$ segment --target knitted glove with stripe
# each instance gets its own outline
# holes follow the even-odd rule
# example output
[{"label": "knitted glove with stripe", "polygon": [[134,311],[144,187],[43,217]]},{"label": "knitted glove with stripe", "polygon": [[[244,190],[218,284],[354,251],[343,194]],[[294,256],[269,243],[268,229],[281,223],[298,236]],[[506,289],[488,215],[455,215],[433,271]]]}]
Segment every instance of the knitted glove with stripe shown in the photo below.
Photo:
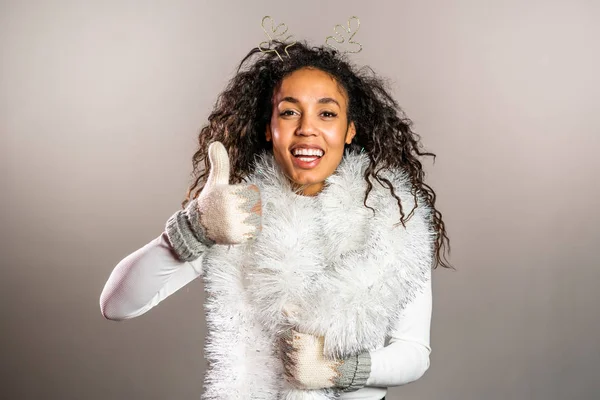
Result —
[{"label": "knitted glove with stripe", "polygon": [[190,261],[200,256],[206,248],[216,243],[225,245],[240,244],[256,237],[262,227],[261,219],[262,209],[260,194],[258,187],[246,184],[230,185],[229,181],[230,167],[228,154],[224,146],[219,142],[213,142],[209,147],[208,152],[210,167],[208,179],[198,198],[190,202],[185,210],[180,210],[167,221],[166,231],[172,246],[179,258],[185,261]]},{"label": "knitted glove with stripe", "polygon": [[280,339],[280,353],[284,367],[286,379],[291,385],[297,389],[309,390],[335,388],[345,391],[354,391],[363,387],[366,383],[369,376],[371,367],[370,356],[368,352],[342,360],[334,360],[326,358],[323,351],[324,345],[324,338],[298,332],[294,330],[288,330]]}]

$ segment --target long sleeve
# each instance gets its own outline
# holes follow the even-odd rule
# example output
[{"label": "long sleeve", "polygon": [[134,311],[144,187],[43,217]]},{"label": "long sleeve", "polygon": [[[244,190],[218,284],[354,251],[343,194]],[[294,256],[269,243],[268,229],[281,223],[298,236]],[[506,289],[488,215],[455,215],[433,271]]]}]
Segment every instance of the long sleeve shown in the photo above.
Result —
[{"label": "long sleeve", "polygon": [[109,320],[122,320],[132,318],[143,314],[172,294],[202,274],[202,266],[203,254],[215,243],[206,236],[203,226],[200,223],[197,200],[192,200],[184,210],[179,210],[168,219],[164,233],[156,239],[128,256],[117,265],[110,276],[100,296],[100,306],[102,314]]},{"label": "long sleeve", "polygon": [[431,275],[424,290],[416,296],[414,300],[404,309],[403,313],[390,337],[389,344],[382,348],[371,352],[371,371],[365,386],[387,387],[403,385],[419,379],[429,367],[430,363],[429,356],[431,351],[430,344],[430,333],[432,309],[432,298]]},{"label": "long sleeve", "polygon": [[123,320],[132,318],[143,314],[158,304],[166,298],[202,274],[202,256],[192,261],[180,261],[173,249],[165,232],[157,238],[125,258],[114,268],[100,296],[100,306],[102,314],[109,320]]}]

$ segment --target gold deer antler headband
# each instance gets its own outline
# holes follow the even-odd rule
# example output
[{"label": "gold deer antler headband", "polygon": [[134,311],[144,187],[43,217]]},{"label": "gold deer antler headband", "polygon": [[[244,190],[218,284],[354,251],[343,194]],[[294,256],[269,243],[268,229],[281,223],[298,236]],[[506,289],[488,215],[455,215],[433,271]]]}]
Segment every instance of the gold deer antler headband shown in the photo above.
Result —
[{"label": "gold deer antler headband", "polygon": [[[360,27],[360,21],[358,17],[352,15],[347,22],[347,27],[340,24],[334,25],[334,35],[328,36],[325,41],[326,45],[341,53],[359,53],[362,49],[362,44],[353,40]],[[264,16],[261,22],[261,26],[268,39],[259,44],[258,49],[263,53],[274,52],[282,62],[283,60],[281,55],[277,50],[269,48],[274,40],[282,42],[288,42],[293,35],[289,35],[282,39],[283,36],[288,32],[288,26],[284,23],[275,24],[272,16]],[[341,51],[329,42],[334,41],[339,45],[346,43],[356,46],[354,51],[349,50]],[[285,46],[284,51],[288,58],[290,57],[287,49],[297,43],[296,40]],[[270,21],[270,27],[268,30],[265,26],[267,21]],[[353,29],[352,21],[356,20],[356,29]]]},{"label": "gold deer antler headband", "polygon": [[[341,51],[336,47],[330,43],[331,40],[335,41],[338,45],[347,42],[352,45],[358,45],[358,49],[353,51],[349,50],[343,51],[343,53],[359,53],[362,49],[362,45],[359,43],[352,40],[360,28],[360,21],[358,17],[352,15],[347,22],[347,27],[340,24],[334,25],[334,35],[330,36],[326,38],[325,44],[330,47],[337,51]],[[352,20],[356,20],[356,28],[354,31],[352,28]],[[347,39],[345,34],[350,35]]]},{"label": "gold deer antler headband", "polygon": [[[272,41],[280,38],[287,33],[288,29],[287,25],[285,23],[281,23],[275,26],[273,19],[269,16],[264,16],[261,22],[261,26],[269,40],[261,42],[258,47],[261,52],[274,52],[278,56],[281,61],[283,61],[283,59],[277,50],[269,48]],[[286,50],[297,42],[294,41],[286,46],[284,50],[289,59],[289,54]],[[270,31],[265,28],[265,20],[271,20]],[[286,42],[293,36],[292,35],[288,35],[285,39],[279,41]],[[263,47],[264,44],[267,47]]]}]

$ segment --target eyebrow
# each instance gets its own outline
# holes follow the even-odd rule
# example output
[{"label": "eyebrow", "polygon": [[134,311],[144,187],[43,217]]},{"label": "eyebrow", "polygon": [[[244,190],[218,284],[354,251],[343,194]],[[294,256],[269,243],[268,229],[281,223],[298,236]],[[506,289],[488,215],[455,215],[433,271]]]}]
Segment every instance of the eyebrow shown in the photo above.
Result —
[{"label": "eyebrow", "polygon": [[[318,101],[319,104],[326,104],[333,103],[337,105],[337,106],[341,108],[341,107],[338,101],[334,99],[329,97],[324,97],[326,98],[320,98]],[[296,104],[299,103],[299,100],[293,97],[288,96],[280,100],[279,104],[283,102],[288,102]]]}]

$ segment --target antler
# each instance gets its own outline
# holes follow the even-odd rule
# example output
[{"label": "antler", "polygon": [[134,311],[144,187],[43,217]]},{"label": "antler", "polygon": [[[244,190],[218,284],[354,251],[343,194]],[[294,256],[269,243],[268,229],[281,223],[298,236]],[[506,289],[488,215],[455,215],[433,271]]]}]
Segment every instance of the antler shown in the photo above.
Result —
[{"label": "antler", "polygon": [[[283,39],[279,39],[287,33],[288,29],[287,25],[284,23],[280,23],[275,26],[273,18],[269,16],[264,16],[261,22],[261,26],[266,35],[268,40],[264,41],[259,44],[258,49],[262,52],[268,53],[269,52],[274,52],[278,56],[281,61],[283,61],[283,59],[277,50],[269,48],[274,40],[277,40],[285,43],[294,35],[289,35]],[[287,49],[297,43],[294,41],[287,45],[284,50],[289,59],[290,56]],[[270,29],[265,28],[265,23],[268,19],[271,22]]]},{"label": "antler", "polygon": [[[341,51],[333,45],[329,43],[332,39],[338,44],[342,44],[346,42],[354,45],[358,45],[358,50],[354,51],[347,50],[342,53],[357,53],[362,51],[362,46],[360,43],[353,41],[354,36],[358,31],[360,27],[360,21],[358,17],[352,15],[347,22],[347,27],[340,24],[334,25],[334,35],[328,36],[326,39],[325,44],[330,47],[337,51]],[[352,30],[351,20],[356,20],[357,22],[356,30]],[[350,35],[347,39],[345,34]]]}]

